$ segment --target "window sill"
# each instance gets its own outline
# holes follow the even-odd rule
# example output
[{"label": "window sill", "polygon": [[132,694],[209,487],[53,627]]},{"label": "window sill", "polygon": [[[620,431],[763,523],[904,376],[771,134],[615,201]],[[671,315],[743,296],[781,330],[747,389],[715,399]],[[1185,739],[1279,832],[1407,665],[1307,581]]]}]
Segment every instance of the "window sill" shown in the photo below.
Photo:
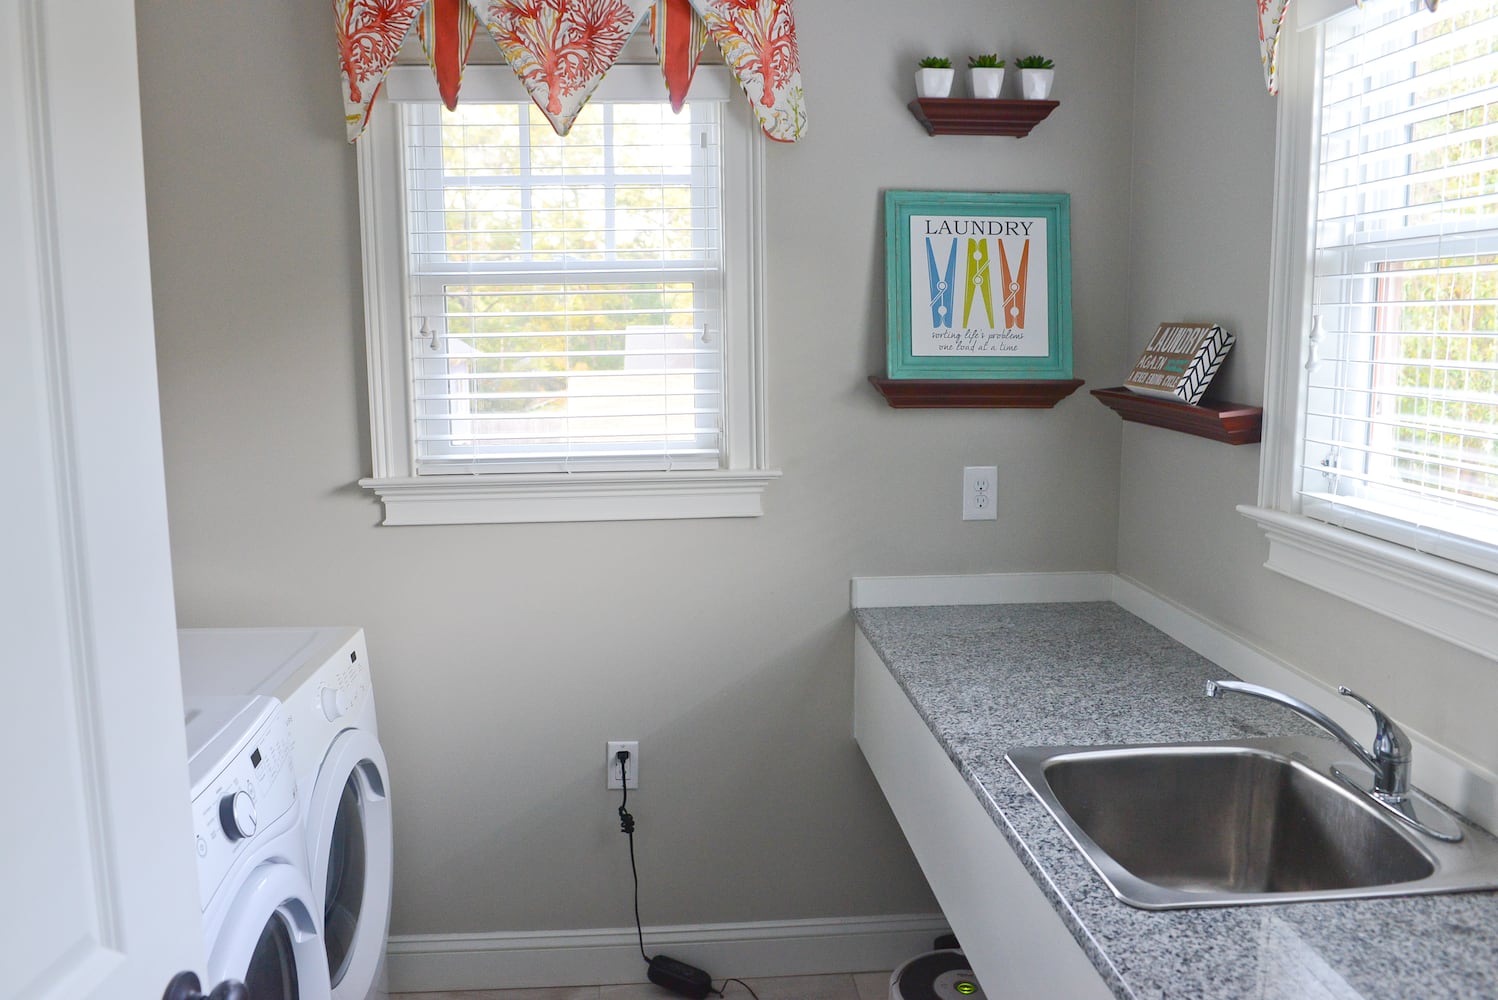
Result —
[{"label": "window sill", "polygon": [[1495,656],[1493,637],[1498,634],[1498,576],[1351,531],[1285,512],[1247,505],[1236,508],[1263,528],[1271,546],[1265,567],[1484,656]]},{"label": "window sill", "polygon": [[362,479],[359,485],[375,493],[385,505],[384,525],[482,524],[749,517],[762,516],[762,496],[769,483],[780,476],[779,471],[715,471],[706,472],[596,473],[531,475],[437,476]]}]

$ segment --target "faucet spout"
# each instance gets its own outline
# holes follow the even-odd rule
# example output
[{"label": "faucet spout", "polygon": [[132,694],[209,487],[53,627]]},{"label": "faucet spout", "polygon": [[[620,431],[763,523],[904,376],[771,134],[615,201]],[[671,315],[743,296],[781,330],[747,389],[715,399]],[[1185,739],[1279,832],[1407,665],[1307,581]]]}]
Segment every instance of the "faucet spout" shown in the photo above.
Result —
[{"label": "faucet spout", "polygon": [[1336,767],[1331,768],[1333,776],[1362,793],[1412,827],[1436,839],[1454,843],[1463,839],[1462,829],[1445,810],[1410,785],[1413,746],[1404,731],[1376,706],[1344,686],[1338,688],[1339,694],[1355,700],[1371,713],[1377,728],[1369,749],[1365,748],[1342,727],[1322,712],[1294,696],[1266,687],[1233,680],[1207,680],[1206,696],[1219,699],[1226,692],[1240,693],[1280,704],[1311,720],[1335,738],[1373,771],[1371,787],[1365,779],[1355,779]]},{"label": "faucet spout", "polygon": [[1315,723],[1334,737],[1372,769],[1374,776],[1372,793],[1379,797],[1395,803],[1403,801],[1409,792],[1409,775],[1411,767],[1411,744],[1403,730],[1378,708],[1346,687],[1339,687],[1339,693],[1358,702],[1372,714],[1377,727],[1371,750],[1363,747],[1348,731],[1322,712],[1298,698],[1273,689],[1240,681],[1222,680],[1208,680],[1206,686],[1206,696],[1219,699],[1224,692],[1240,693],[1283,705]]}]

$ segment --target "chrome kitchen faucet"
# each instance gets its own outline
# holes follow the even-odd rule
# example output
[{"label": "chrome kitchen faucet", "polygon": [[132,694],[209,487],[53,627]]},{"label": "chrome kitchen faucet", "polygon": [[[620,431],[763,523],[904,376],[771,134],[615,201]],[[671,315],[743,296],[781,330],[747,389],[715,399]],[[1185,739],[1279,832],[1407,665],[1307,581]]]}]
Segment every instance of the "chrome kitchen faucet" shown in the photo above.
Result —
[{"label": "chrome kitchen faucet", "polygon": [[1410,740],[1401,728],[1380,709],[1345,686],[1339,686],[1338,693],[1356,701],[1372,714],[1377,728],[1370,749],[1366,749],[1345,729],[1321,711],[1294,696],[1263,686],[1232,680],[1207,680],[1206,696],[1219,699],[1224,692],[1240,693],[1282,705],[1309,719],[1335,738],[1373,771],[1371,787],[1337,767],[1332,768],[1333,775],[1425,834],[1454,843],[1463,837],[1460,828],[1442,808],[1409,785],[1413,751]]}]

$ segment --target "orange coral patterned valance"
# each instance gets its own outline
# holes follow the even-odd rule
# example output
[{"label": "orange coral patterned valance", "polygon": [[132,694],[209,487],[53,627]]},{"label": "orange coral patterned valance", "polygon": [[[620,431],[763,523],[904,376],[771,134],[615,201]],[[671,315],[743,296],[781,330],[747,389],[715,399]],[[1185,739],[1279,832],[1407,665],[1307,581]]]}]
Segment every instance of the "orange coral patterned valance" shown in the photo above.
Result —
[{"label": "orange coral patterned valance", "polygon": [[455,108],[465,65],[478,28],[483,27],[558,134],[564,135],[639,25],[648,22],[670,101],[678,111],[686,98],[697,63],[708,37],[716,43],[749,99],[762,130],[772,139],[792,143],[805,135],[806,123],[792,0],[334,0],[348,137],[356,141],[367,124],[370,108],[408,33],[415,27],[446,106]]}]

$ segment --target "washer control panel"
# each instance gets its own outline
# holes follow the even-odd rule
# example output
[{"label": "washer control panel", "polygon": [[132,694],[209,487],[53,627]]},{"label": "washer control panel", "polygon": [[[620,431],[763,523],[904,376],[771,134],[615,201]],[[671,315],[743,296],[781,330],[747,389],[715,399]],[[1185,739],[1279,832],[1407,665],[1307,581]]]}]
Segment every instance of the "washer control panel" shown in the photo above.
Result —
[{"label": "washer control panel", "polygon": [[266,706],[246,737],[234,743],[221,768],[199,784],[192,804],[201,907],[206,907],[240,857],[249,851],[257,836],[265,833],[296,806],[295,777],[291,760],[291,737],[285,711],[277,701],[260,699]]},{"label": "washer control panel", "polygon": [[324,660],[304,673],[295,691],[285,693],[285,709],[290,722],[294,758],[304,794],[309,794],[326,750],[339,733],[348,728],[360,728],[375,732],[372,687],[363,631],[358,629],[346,635],[341,645]]},{"label": "washer control panel", "polygon": [[371,686],[362,630],[347,643],[317,672],[317,695],[327,721],[334,722],[361,706],[369,695]]}]

